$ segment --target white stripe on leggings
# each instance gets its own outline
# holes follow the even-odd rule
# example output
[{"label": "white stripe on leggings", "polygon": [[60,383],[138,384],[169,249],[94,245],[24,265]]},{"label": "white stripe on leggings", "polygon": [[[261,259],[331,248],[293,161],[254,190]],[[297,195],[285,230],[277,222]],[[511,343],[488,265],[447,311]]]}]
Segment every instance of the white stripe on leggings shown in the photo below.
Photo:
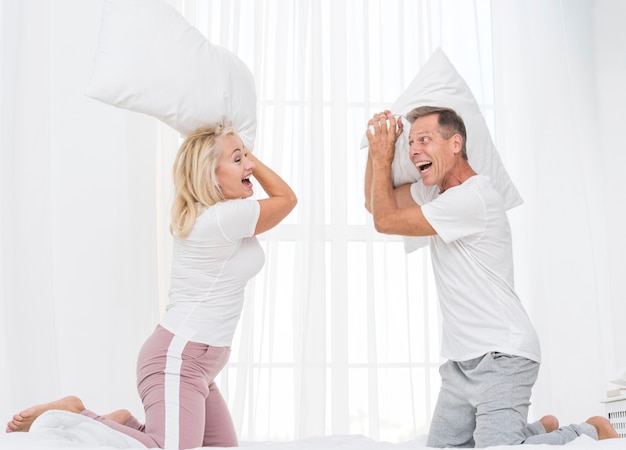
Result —
[{"label": "white stripe on leggings", "polygon": [[179,432],[180,428],[179,424],[180,408],[180,378],[182,362],[182,353],[188,340],[174,335],[167,351],[166,360],[164,387],[165,415],[165,436],[164,449],[179,449]]}]

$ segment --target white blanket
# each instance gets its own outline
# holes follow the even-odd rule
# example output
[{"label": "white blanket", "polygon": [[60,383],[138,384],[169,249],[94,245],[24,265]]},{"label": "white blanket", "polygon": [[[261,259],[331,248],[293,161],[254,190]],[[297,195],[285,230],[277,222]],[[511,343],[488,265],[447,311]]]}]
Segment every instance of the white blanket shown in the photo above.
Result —
[{"label": "white blanket", "polygon": [[[141,443],[96,421],[81,415],[62,411],[48,411],[40,416],[33,424],[29,433],[16,432],[0,435],[0,450],[30,450],[69,449],[104,450],[123,449],[145,449]],[[246,450],[408,450],[426,449],[426,436],[420,436],[410,441],[399,443],[393,443],[373,440],[361,435],[334,435],[336,436],[318,437],[286,442],[243,442],[239,445]],[[562,447],[566,450],[626,450],[626,439],[615,439],[598,441],[582,436]],[[524,445],[522,450],[554,450],[556,447],[545,445]],[[489,450],[511,450],[512,446],[495,446]]]}]

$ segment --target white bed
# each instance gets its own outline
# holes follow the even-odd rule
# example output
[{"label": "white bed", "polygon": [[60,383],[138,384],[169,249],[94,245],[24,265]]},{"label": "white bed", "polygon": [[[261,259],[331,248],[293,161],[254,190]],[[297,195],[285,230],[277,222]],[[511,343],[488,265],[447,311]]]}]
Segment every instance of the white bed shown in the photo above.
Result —
[{"label": "white bed", "polygon": [[[48,411],[40,416],[33,424],[29,433],[10,433],[0,436],[0,450],[8,450],[81,449],[96,450],[127,449],[141,449],[146,448],[137,441],[84,416],[63,411]],[[243,442],[239,445],[247,450],[265,450],[269,449],[284,450],[383,450],[426,449],[426,436],[420,436],[410,441],[395,443],[376,441],[361,435],[336,435],[334,436],[317,437],[287,442]],[[582,436],[564,446],[568,450],[607,450],[626,449],[626,439],[615,439],[596,441],[586,436]],[[553,448],[547,445],[526,445],[524,449]],[[490,449],[507,449],[514,446],[497,446]]]}]

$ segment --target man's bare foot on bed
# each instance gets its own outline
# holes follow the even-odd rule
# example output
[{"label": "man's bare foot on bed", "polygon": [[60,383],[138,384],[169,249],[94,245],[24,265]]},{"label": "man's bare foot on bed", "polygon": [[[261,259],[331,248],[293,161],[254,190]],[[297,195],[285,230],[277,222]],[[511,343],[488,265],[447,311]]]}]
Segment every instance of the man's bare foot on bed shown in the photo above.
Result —
[{"label": "man's bare foot on bed", "polygon": [[78,397],[73,396],[69,396],[58,400],[51,402],[34,406],[27,409],[17,414],[8,422],[6,432],[28,432],[35,419],[48,410],[61,410],[79,413],[85,410],[85,408],[82,402]]},{"label": "man's bare foot on bed", "polygon": [[614,438],[619,438],[619,434],[615,430],[608,419],[604,417],[600,416],[594,416],[590,418],[585,422],[592,425],[596,428],[598,435],[599,440]]},{"label": "man's bare foot on bed", "polygon": [[103,416],[104,417],[117,423],[122,425],[126,424],[129,419],[130,419],[131,415],[130,411],[123,409],[121,409],[110,413]]},{"label": "man's bare foot on bed", "polygon": [[549,433],[558,429],[559,427],[559,422],[557,418],[555,416],[551,415],[546,415],[540,419],[540,421],[544,427],[546,431],[546,433]]}]

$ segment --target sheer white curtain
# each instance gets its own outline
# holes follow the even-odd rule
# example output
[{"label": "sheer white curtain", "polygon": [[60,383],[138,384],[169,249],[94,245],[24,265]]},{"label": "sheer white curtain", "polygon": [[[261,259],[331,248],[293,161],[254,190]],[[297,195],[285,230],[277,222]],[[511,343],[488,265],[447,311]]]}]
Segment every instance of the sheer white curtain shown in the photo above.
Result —
[{"label": "sheer white curtain", "polygon": [[135,359],[140,346],[158,318],[156,267],[156,230],[155,171],[160,125],[153,119],[113,108],[85,97],[84,92],[90,76],[102,10],[102,1],[3,0],[0,5],[0,359],[0,415],[3,421],[29,405],[72,394],[80,395],[88,406],[103,412],[127,405],[136,411],[140,405],[134,384]]},{"label": "sheer white curtain", "polygon": [[388,107],[402,93],[436,46],[443,46],[485,104],[486,114],[493,119],[490,2],[398,1],[199,1],[180,2],[177,6],[211,41],[229,48],[247,62],[255,76],[259,98],[259,126],[255,151],[292,184],[300,200],[296,210],[276,229],[262,237],[269,258],[266,267],[251,285],[233,355],[221,383],[243,439],[291,439],[314,435],[360,433],[378,439],[397,441],[426,433],[439,385],[438,313],[427,250],[405,255],[402,240],[377,235],[364,208],[363,180],[366,152],[359,147],[370,114]]}]

